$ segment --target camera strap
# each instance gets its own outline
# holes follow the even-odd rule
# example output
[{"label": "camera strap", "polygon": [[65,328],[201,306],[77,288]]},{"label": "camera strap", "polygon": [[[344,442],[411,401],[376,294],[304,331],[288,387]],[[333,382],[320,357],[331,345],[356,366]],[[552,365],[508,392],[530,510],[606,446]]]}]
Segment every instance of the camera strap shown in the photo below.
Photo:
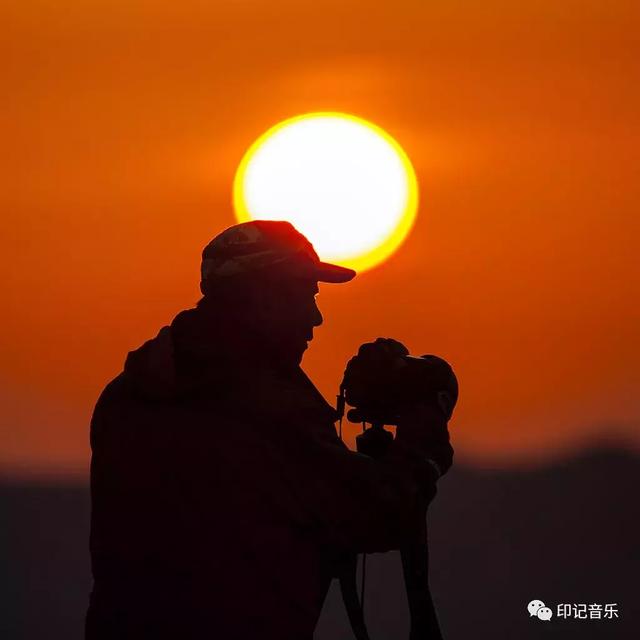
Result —
[{"label": "camera strap", "polygon": [[[363,554],[362,567],[361,593],[359,598],[357,591],[357,582],[356,578],[358,554],[349,554],[344,560],[338,577],[343,601],[356,640],[370,640],[364,619],[364,595],[366,572],[366,554]],[[337,398],[336,410],[339,418],[339,427],[338,434],[342,441],[342,423],[345,411],[345,387],[341,384]]]}]

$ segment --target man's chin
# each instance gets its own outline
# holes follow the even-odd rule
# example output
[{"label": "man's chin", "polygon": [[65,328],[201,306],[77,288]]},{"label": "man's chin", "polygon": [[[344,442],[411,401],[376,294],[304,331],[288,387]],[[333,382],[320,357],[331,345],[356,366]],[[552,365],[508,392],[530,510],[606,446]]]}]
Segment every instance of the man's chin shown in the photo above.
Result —
[{"label": "man's chin", "polygon": [[294,366],[299,366],[302,362],[304,355],[304,354],[308,347],[306,346],[302,349],[300,349],[291,355],[291,362],[296,365]]},{"label": "man's chin", "polygon": [[287,357],[287,361],[294,366],[299,366],[302,362],[304,354],[308,347],[308,345],[305,341],[304,346],[299,346],[296,348],[291,349],[291,350]]}]

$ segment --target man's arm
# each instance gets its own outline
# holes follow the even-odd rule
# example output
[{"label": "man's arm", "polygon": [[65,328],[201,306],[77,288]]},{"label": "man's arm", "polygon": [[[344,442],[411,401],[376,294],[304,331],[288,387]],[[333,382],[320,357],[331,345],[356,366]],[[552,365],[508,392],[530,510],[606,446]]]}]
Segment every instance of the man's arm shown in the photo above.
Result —
[{"label": "man's arm", "polygon": [[305,511],[304,521],[310,533],[319,540],[345,551],[376,552],[398,549],[409,540],[419,518],[436,494],[438,477],[451,466],[453,451],[450,444],[445,418],[438,409],[421,406],[408,409],[398,425],[397,436],[386,455],[378,460],[349,450],[339,438],[332,427],[317,428],[310,434],[299,429],[290,450],[295,459],[290,480],[295,485],[299,500]]}]

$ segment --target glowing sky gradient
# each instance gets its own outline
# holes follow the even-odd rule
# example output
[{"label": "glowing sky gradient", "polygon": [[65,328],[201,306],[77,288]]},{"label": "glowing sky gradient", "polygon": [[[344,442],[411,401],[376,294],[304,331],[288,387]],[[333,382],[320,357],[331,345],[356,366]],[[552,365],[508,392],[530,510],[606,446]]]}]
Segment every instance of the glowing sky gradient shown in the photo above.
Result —
[{"label": "glowing sky gradient", "polygon": [[328,110],[355,113],[381,126],[402,143],[415,168],[422,198],[416,224],[400,251],[382,265],[345,286],[322,286],[319,302],[326,320],[304,361],[306,369],[331,401],[346,361],[360,343],[380,335],[402,339],[414,353],[436,352],[451,361],[462,383],[461,401],[451,428],[459,459],[521,463],[553,455],[598,433],[618,434],[638,444],[640,327],[638,296],[639,107],[638,4],[630,1],[430,2],[216,2],[66,2],[14,0],[0,10],[5,33],[0,60],[4,82],[1,121],[3,150],[0,175],[3,311],[0,317],[0,472],[86,472],[88,461],[88,420],[99,391],[120,369],[126,355],[198,298],[199,255],[207,240],[233,221],[230,184],[244,151],[268,126],[299,113]]}]

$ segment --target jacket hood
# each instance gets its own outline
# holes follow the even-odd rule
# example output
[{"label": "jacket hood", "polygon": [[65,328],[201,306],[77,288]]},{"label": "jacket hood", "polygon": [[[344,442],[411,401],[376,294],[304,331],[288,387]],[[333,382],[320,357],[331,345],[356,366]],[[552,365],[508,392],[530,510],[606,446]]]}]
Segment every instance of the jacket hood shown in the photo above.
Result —
[{"label": "jacket hood", "polygon": [[251,398],[250,404],[259,410],[276,413],[291,410],[320,412],[324,419],[335,421],[338,417],[334,408],[329,405],[300,367],[282,372],[260,358],[259,338],[247,334],[228,321],[207,309],[196,308],[179,313],[170,325],[162,328],[156,336],[128,354],[124,368],[125,379],[138,396],[154,401],[170,401],[187,397],[202,396],[221,405],[232,405],[248,411],[247,398]]},{"label": "jacket hood", "polygon": [[233,355],[242,353],[237,345],[240,341],[233,338],[229,331],[225,331],[219,319],[216,315],[198,308],[181,311],[174,319],[170,326],[163,327],[155,337],[129,353],[125,361],[124,374],[129,383],[140,396],[158,400],[164,399],[169,400],[213,383],[215,378],[222,379]]},{"label": "jacket hood", "polygon": [[139,348],[128,353],[124,367],[124,376],[138,394],[151,399],[172,399],[178,395],[178,383],[174,350],[172,331],[170,326],[165,326],[159,332],[156,337],[146,342]]}]

